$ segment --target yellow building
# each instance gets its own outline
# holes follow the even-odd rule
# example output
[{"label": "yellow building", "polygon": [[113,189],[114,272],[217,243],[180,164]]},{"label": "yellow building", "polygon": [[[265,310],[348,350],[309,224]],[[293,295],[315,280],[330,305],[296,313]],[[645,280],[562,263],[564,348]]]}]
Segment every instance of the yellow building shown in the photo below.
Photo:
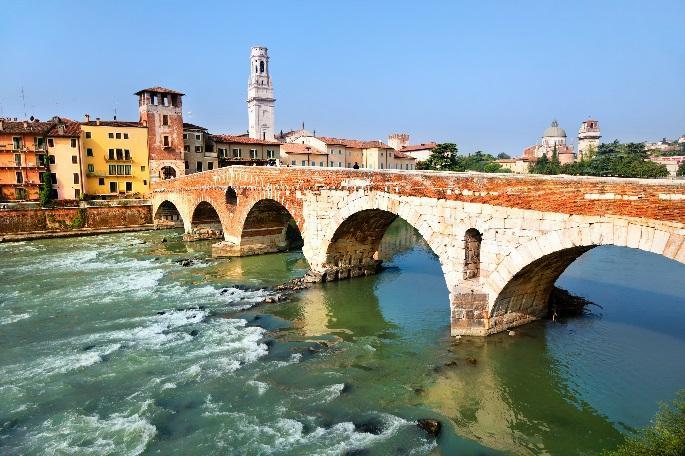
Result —
[{"label": "yellow building", "polygon": [[136,122],[90,120],[86,115],[86,121],[81,124],[82,134],[82,162],[84,167],[85,181],[84,192],[89,195],[95,195],[108,197],[123,196],[135,197],[148,195],[150,178],[148,140],[147,128]]}]

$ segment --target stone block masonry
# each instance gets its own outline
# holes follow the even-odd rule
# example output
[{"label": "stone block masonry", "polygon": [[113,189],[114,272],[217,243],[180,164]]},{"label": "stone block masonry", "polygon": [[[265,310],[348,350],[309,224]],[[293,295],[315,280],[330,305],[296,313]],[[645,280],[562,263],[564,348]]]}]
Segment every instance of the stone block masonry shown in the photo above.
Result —
[{"label": "stone block masonry", "polygon": [[685,263],[685,181],[554,176],[512,175],[303,168],[229,167],[156,183],[152,187],[153,215],[161,223],[173,207],[172,219],[182,221],[186,234],[211,226],[220,230],[223,241],[215,250],[222,255],[249,255],[284,249],[284,234],[289,223],[298,228],[304,241],[303,252],[311,268],[311,277],[326,281],[345,279],[374,273],[379,267],[378,248],[385,229],[399,216],[416,228],[439,259],[450,294],[452,333],[484,335],[514,327],[544,316],[554,282],[567,266],[583,253],[598,245],[616,245],[649,251]]},{"label": "stone block masonry", "polygon": [[0,210],[0,236],[26,234],[42,232],[63,232],[76,231],[84,229],[95,230],[103,230],[115,228],[144,226],[152,224],[151,205],[138,203],[134,205],[116,206],[83,207],[7,210]]}]

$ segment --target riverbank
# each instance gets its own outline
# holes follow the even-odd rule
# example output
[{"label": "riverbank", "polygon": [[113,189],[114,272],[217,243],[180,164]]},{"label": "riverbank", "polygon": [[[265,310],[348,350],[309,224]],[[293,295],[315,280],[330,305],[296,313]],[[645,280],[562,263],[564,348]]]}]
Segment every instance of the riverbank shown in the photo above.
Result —
[{"label": "riverbank", "polygon": [[0,242],[22,241],[26,240],[76,236],[133,231],[137,231],[154,228],[152,217],[152,207],[149,201],[143,200],[117,200],[113,201],[104,201],[80,202],[70,207],[53,207],[43,208],[38,206],[22,205],[0,210]]},{"label": "riverbank", "polygon": [[16,242],[32,240],[75,237],[86,236],[93,236],[102,234],[121,233],[145,231],[157,229],[154,224],[143,224],[145,225],[98,228],[84,228],[67,231],[41,231],[0,235],[0,243]]}]

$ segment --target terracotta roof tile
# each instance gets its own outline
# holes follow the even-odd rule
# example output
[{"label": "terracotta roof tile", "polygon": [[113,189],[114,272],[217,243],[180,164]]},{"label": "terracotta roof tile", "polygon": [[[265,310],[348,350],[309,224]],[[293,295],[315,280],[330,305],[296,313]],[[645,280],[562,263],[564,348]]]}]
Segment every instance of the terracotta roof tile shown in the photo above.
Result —
[{"label": "terracotta roof tile", "polygon": [[275,141],[263,140],[242,136],[219,134],[210,135],[211,139],[216,142],[234,143],[241,144],[247,144],[270,145],[281,145],[281,143]]},{"label": "terracotta roof tile", "polygon": [[129,121],[109,120],[99,120],[101,121],[94,120],[96,121],[82,122],[81,121],[81,125],[94,126],[98,126],[121,127],[137,127],[146,128],[138,122]]},{"label": "terracotta roof tile", "polygon": [[[43,136],[62,137],[76,137],[80,136],[80,124],[72,120],[55,116],[51,120],[47,121],[30,120],[14,121],[2,120],[2,127],[0,134],[30,134]],[[64,129],[59,129],[58,125],[64,125]]]},{"label": "terracotta roof tile", "polygon": [[294,154],[301,154],[324,155],[328,155],[327,152],[323,151],[319,149],[305,144],[295,143],[285,143],[281,145],[280,151],[285,153]]},{"label": "terracotta roof tile", "polygon": [[318,136],[316,138],[320,140],[328,145],[343,145],[347,147],[354,148],[389,148],[391,147],[381,141],[369,141],[349,139]]},{"label": "terracotta roof tile", "polygon": [[156,87],[146,88],[148,89],[142,89],[136,92],[135,95],[139,95],[144,92],[149,92],[164,93],[180,95],[184,95],[186,94],[171,89],[158,86],[154,86]]},{"label": "terracotta roof tile", "polygon": [[183,129],[192,130],[198,130],[207,131],[207,129],[203,127],[193,124],[184,122],[183,125]]},{"label": "terracotta roof tile", "polygon": [[413,145],[409,145],[402,147],[401,151],[404,152],[409,152],[423,150],[431,149],[437,146],[437,143],[433,142],[429,142],[431,143],[425,143]]},{"label": "terracotta roof tile", "polygon": [[394,152],[394,157],[396,158],[400,158],[416,160],[416,158],[410,155],[403,152],[397,151]]}]

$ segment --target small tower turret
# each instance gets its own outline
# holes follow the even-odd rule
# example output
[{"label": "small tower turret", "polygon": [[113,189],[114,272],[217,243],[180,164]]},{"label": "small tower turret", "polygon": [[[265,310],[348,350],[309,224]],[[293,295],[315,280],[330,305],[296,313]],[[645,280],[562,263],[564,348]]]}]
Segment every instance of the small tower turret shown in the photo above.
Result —
[{"label": "small tower turret", "polygon": [[599,145],[601,136],[598,121],[589,119],[582,122],[581,126],[578,133],[578,157],[580,160],[589,158],[590,152],[597,149]]}]

